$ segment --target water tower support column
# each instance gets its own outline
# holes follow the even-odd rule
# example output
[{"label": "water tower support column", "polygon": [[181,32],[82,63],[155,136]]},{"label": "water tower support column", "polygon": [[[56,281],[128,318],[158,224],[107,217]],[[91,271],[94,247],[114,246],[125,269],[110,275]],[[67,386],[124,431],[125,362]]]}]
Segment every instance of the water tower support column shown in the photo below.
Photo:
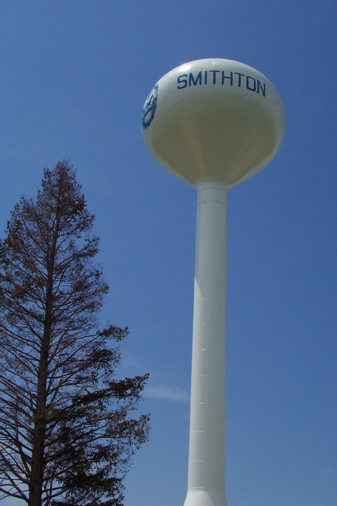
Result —
[{"label": "water tower support column", "polygon": [[224,489],[225,471],[225,385],[226,363],[226,246],[227,224],[227,198],[228,188],[224,183],[204,182],[197,186],[197,219],[193,335],[191,395],[188,489],[185,506],[227,506]]}]

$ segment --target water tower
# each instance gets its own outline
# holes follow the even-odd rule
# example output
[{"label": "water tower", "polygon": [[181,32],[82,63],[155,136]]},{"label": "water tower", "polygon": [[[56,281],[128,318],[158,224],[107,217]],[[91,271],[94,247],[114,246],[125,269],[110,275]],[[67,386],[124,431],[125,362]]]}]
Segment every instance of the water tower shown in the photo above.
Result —
[{"label": "water tower", "polygon": [[224,486],[225,478],[225,381],[226,359],[226,244],[227,198],[228,190],[264,168],[275,156],[281,145],[285,130],[285,114],[282,102],[276,89],[266,77],[251,67],[235,61],[220,59],[203,59],[184,64],[174,69],[161,78],[153,88],[145,101],[142,118],[142,130],[146,145],[155,160],[166,170],[197,190],[197,218],[193,330],[188,489],[185,506],[227,506]]}]

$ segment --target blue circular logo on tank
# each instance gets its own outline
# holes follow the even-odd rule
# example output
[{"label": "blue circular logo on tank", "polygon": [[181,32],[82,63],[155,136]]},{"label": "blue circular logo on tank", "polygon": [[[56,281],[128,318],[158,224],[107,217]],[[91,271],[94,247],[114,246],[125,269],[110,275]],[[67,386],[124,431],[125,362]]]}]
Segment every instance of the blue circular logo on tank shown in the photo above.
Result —
[{"label": "blue circular logo on tank", "polygon": [[148,96],[145,102],[142,114],[142,127],[143,129],[147,129],[150,125],[152,122],[154,118],[157,106],[158,90],[158,84],[156,84],[151,91]]}]

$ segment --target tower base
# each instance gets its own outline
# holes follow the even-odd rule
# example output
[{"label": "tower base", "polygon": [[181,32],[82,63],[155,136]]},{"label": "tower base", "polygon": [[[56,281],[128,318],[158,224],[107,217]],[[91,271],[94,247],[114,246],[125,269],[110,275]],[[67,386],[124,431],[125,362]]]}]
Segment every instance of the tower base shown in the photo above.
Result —
[{"label": "tower base", "polygon": [[185,501],[184,506],[228,506],[224,492],[218,491],[208,491],[201,489],[189,490],[186,497]]}]

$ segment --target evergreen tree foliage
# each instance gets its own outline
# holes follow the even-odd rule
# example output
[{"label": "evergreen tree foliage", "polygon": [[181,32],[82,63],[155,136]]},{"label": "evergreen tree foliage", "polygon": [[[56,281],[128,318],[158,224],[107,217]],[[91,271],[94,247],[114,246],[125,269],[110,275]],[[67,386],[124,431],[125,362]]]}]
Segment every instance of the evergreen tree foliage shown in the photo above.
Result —
[{"label": "evergreen tree foliage", "polygon": [[123,480],[130,466],[132,455],[148,439],[149,415],[134,416],[148,375],[117,380],[114,374],[120,360],[119,342],[129,334],[127,328],[122,329],[108,323],[102,330],[99,326],[98,317],[108,287],[103,279],[101,267],[92,262],[98,252],[99,240],[92,232],[94,217],[87,209],[85,198],[77,181],[75,169],[64,161],[58,163],[54,170],[45,170],[41,188],[35,200],[22,197],[14,209],[8,222],[5,239],[0,242],[0,499],[9,496],[23,500],[30,506],[121,506],[123,499]]}]

